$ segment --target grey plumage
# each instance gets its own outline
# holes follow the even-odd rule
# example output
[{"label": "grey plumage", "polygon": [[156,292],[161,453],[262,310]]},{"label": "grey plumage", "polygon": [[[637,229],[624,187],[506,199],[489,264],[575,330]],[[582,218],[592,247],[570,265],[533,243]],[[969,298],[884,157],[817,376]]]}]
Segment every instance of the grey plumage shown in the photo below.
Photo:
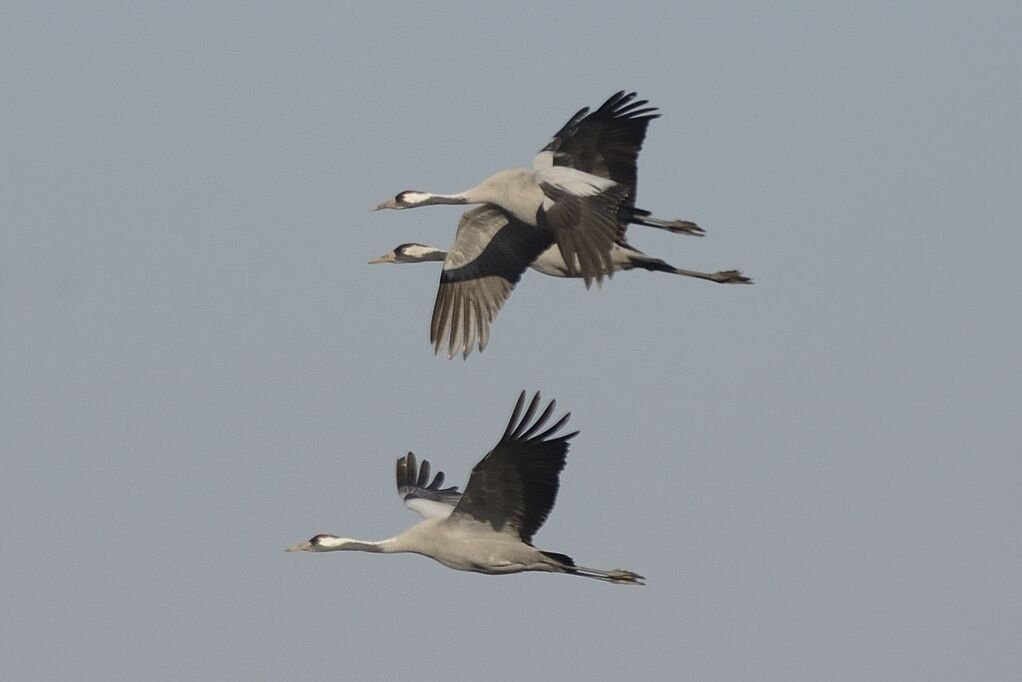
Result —
[{"label": "grey plumage", "polygon": [[[482,351],[488,343],[490,326],[524,271],[529,268],[554,277],[573,277],[557,245],[542,231],[514,220],[497,209],[485,206],[471,209],[462,216],[454,246],[449,253],[432,246],[413,243],[403,244],[383,256],[374,259],[369,263],[411,263],[444,260],[430,328],[430,339],[437,354],[444,348],[451,358],[460,351],[466,358],[477,344]],[[707,272],[679,268],[639,251],[624,241],[623,230],[609,254],[613,271],[637,269],[670,273],[720,283],[753,283],[738,270]]]},{"label": "grey plumage", "polygon": [[[587,108],[576,113],[535,157],[532,169],[512,169],[498,172],[469,190],[449,195],[407,190],[378,205],[376,209],[403,209],[426,205],[483,203],[498,207],[510,216],[524,223],[549,230],[561,250],[573,276],[580,274],[588,285],[612,274],[609,257],[619,221],[650,219],[649,212],[634,207],[637,178],[636,163],[649,121],[659,116],[646,100],[635,100],[636,94],[619,91],[590,115]],[[687,230],[685,221],[660,221],[666,229]]]},{"label": "grey plumage", "polygon": [[407,506],[426,517],[418,524],[391,539],[372,542],[321,534],[291,547],[287,551],[326,551],[349,550],[383,553],[409,552],[428,556],[451,568],[490,574],[501,574],[531,571],[562,573],[622,584],[642,584],[642,576],[622,569],[606,570],[578,566],[568,555],[540,550],[531,545],[533,536],[544,523],[555,502],[569,441],[578,433],[557,434],[569,420],[569,413],[550,423],[556,404],[551,400],[542,411],[539,392],[527,401],[523,391],[497,445],[475,466],[463,493],[452,487],[442,488],[444,477],[439,471],[431,482],[429,462],[419,462],[411,452],[397,461],[396,478],[399,492]]},{"label": "grey plumage", "polygon": [[[691,221],[660,219],[635,206],[638,158],[649,122],[660,115],[644,100],[638,100],[635,93],[619,91],[591,114],[587,107],[575,113],[533,160],[533,169],[515,169],[498,172],[470,190],[451,195],[406,190],[376,208],[402,209],[435,204],[483,204],[464,213],[459,222],[456,237],[445,259],[430,326],[430,340],[437,355],[444,349],[450,358],[460,352],[466,359],[474,348],[484,349],[489,339],[489,327],[526,268],[531,266],[547,274],[582,278],[587,287],[620,270],[637,267],[665,271],[721,282],[749,282],[737,271],[714,273],[681,270],[646,256],[626,243],[624,234],[629,222],[699,237],[704,231]],[[440,259],[437,250],[421,258],[384,256],[371,262],[417,262]]]}]

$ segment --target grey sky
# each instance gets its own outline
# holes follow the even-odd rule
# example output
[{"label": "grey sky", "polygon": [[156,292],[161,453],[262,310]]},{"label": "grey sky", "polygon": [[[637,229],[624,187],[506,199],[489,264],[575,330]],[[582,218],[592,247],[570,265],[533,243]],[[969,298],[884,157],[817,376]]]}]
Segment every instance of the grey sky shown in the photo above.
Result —
[{"label": "grey sky", "polygon": [[[574,679],[801,680],[1014,679],[1020,674],[1022,481],[1020,256],[1022,12],[1015,3],[698,4],[576,3],[291,5],[178,3],[147,4],[6,3],[0,11],[0,450],[0,654],[7,679]],[[368,209],[402,189],[462,191],[495,170],[525,164],[572,113],[626,87],[661,107],[640,160],[639,204],[661,216],[694,219],[709,231],[701,240],[632,228],[633,244],[684,268],[742,268],[757,285],[733,288],[652,273],[623,273],[599,290],[529,272],[494,324],[489,348],[466,362],[433,358],[427,337],[437,266],[368,266],[365,261],[406,240],[449,245],[460,212],[452,206],[373,214]],[[594,566],[632,568],[649,578],[641,590],[546,574],[497,578],[454,572],[419,556],[287,555],[282,549],[319,531],[380,540],[416,522],[394,493],[393,460],[411,448],[463,485],[473,464],[496,441],[521,388],[556,398],[577,429],[557,506],[536,544]]]}]

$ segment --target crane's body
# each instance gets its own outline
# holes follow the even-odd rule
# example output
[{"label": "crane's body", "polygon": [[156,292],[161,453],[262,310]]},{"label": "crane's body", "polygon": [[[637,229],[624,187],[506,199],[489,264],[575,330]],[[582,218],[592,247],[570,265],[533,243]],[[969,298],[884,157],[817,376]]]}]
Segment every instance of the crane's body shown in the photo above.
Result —
[{"label": "crane's body", "polygon": [[393,538],[380,541],[365,541],[323,534],[291,547],[286,551],[359,551],[377,553],[414,553],[429,557],[452,569],[489,574],[505,574],[532,571],[572,574],[622,584],[642,584],[643,577],[630,571],[594,569],[578,566],[567,555],[539,550],[531,544],[532,536],[543,523],[553,506],[559,485],[559,473],[564,465],[569,440],[577,434],[554,435],[566,422],[569,415],[565,415],[549,427],[545,426],[556,405],[553,401],[533,420],[539,404],[538,392],[525,408],[525,392],[522,392],[501,441],[476,465],[463,494],[455,488],[441,488],[445,476],[440,471],[430,483],[430,464],[423,459],[420,468],[412,452],[398,460],[396,477],[399,491],[408,507],[428,517]]},{"label": "crane's body", "polygon": [[375,542],[358,541],[346,538],[324,539],[315,547],[304,547],[305,542],[288,551],[330,551],[349,550],[379,553],[413,553],[428,557],[452,569],[491,574],[500,574],[530,571],[560,572],[561,564],[539,550],[510,535],[494,532],[487,525],[466,523],[446,523],[445,519],[431,518],[422,521],[393,538]]},{"label": "crane's body", "polygon": [[379,205],[376,209],[404,209],[437,204],[480,204],[494,207],[516,221],[543,230],[557,243],[573,273],[576,267],[588,284],[612,273],[609,254],[621,218],[646,213],[634,207],[636,176],[635,164],[649,121],[658,116],[654,107],[647,107],[647,100],[635,100],[636,94],[622,91],[612,96],[592,114],[587,108],[578,111],[533,159],[532,168],[517,168],[496,172],[471,189],[454,194],[439,194],[414,190],[404,191]]},{"label": "crane's body", "polygon": [[[652,257],[625,243],[615,243],[610,255],[615,272],[636,269],[662,272],[697,278],[720,283],[751,283],[750,279],[737,270],[706,272],[677,268],[660,259]],[[392,263],[397,264],[444,261],[449,253],[436,247],[417,243],[406,243],[399,246],[389,252],[369,261],[370,264]],[[530,264],[530,268],[545,275],[560,278],[579,278],[578,274],[572,274],[558,248],[554,245],[545,250]]]}]

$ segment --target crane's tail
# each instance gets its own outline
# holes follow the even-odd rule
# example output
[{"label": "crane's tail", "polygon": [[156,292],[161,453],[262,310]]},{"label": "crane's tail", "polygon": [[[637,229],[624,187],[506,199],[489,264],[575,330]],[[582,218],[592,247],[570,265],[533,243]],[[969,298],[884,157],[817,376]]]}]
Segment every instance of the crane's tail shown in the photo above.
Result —
[{"label": "crane's tail", "polygon": [[624,222],[647,226],[668,231],[677,234],[687,234],[693,236],[704,236],[705,230],[693,222],[682,220],[667,220],[654,217],[649,211],[632,207],[626,207],[622,216]]},{"label": "crane's tail", "polygon": [[622,569],[604,570],[577,566],[572,558],[563,554],[553,552],[541,551],[544,555],[558,563],[558,569],[567,574],[576,575],[618,584],[644,585],[644,577],[634,572]]}]

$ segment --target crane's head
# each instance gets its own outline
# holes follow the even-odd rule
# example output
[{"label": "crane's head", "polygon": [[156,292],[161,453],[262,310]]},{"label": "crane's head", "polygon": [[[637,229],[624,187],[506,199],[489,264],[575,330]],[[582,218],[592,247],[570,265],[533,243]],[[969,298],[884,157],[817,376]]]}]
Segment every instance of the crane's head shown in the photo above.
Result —
[{"label": "crane's head", "polygon": [[304,551],[314,552],[327,551],[333,551],[341,548],[351,540],[327,534],[318,534],[305,542],[299,543],[286,549],[287,552]]},{"label": "crane's head", "polygon": [[373,210],[391,209],[399,210],[433,203],[434,195],[427,192],[408,190],[399,193],[392,199],[386,201],[380,204]]},{"label": "crane's head", "polygon": [[446,257],[446,252],[431,246],[415,243],[406,243],[398,246],[389,252],[371,260],[368,264],[389,263],[409,263],[429,261],[443,261]]}]

